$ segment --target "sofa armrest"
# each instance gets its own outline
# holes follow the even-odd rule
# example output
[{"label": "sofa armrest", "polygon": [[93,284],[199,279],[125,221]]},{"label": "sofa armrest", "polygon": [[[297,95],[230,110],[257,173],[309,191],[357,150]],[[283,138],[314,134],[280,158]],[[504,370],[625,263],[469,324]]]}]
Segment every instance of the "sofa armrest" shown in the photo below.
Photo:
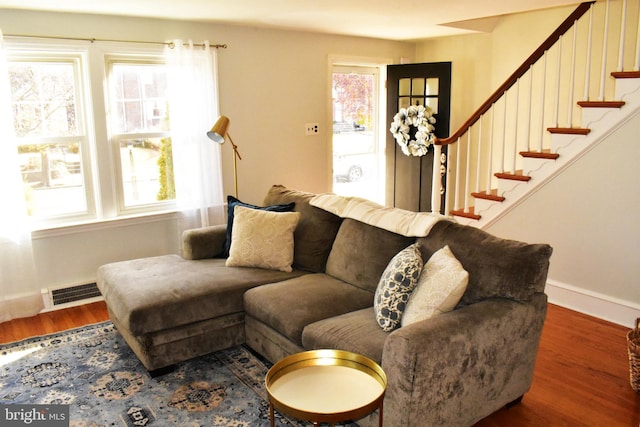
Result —
[{"label": "sofa armrest", "polygon": [[471,425],[523,395],[530,388],[543,324],[546,316],[546,294],[536,293],[530,301],[525,303],[504,299],[491,299],[469,305],[433,318],[402,327],[389,335],[384,347],[382,365],[389,379],[385,402],[385,419],[394,420],[395,425]]},{"label": "sofa armrest", "polygon": [[216,225],[216,226],[197,228],[184,231],[182,237],[182,255],[184,259],[193,260],[218,257],[222,255],[224,246],[226,239],[226,225]]}]

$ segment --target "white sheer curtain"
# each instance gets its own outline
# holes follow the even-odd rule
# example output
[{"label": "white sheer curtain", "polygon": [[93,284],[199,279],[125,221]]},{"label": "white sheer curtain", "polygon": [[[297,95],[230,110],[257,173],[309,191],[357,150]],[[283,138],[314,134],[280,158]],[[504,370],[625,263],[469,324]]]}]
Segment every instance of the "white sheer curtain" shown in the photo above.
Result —
[{"label": "white sheer curtain", "polygon": [[217,85],[217,52],[209,47],[209,42],[203,42],[204,46],[194,46],[192,42],[184,43],[178,40],[164,50],[169,70],[168,78],[170,119],[172,135],[172,144],[177,205],[181,215],[180,229],[221,224],[224,220],[220,146],[209,139],[206,134],[219,115],[219,109]]},{"label": "white sheer curtain", "polygon": [[0,323],[15,318],[36,315],[43,308],[43,301],[39,290],[33,256],[27,210],[24,191],[24,185],[20,172],[11,111],[9,78],[3,37],[0,29],[0,196],[2,203],[0,210]]}]

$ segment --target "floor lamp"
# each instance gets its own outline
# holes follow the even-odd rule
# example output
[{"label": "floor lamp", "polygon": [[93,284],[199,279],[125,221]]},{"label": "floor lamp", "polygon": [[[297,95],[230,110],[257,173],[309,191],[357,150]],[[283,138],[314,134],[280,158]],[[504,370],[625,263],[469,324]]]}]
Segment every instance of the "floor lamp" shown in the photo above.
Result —
[{"label": "floor lamp", "polygon": [[238,198],[238,188],[237,165],[237,159],[243,160],[242,159],[238,151],[238,147],[233,141],[228,131],[230,121],[228,117],[222,115],[217,120],[209,132],[207,132],[207,136],[213,141],[222,145],[225,141],[225,137],[228,137],[230,143],[231,143],[234,153],[233,161],[234,173],[235,197]]}]

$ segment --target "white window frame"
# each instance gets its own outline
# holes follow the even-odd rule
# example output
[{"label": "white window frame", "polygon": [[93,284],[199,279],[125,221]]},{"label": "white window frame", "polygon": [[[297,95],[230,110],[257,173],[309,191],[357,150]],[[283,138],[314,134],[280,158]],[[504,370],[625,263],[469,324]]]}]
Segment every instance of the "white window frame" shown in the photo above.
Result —
[{"label": "white window frame", "polygon": [[[112,120],[108,79],[110,61],[164,64],[163,48],[143,45],[124,45],[120,43],[102,43],[98,45],[75,41],[42,41],[4,40],[8,61],[39,61],[72,59],[77,62],[76,89],[76,100],[78,136],[66,137],[31,138],[39,144],[74,141],[80,141],[83,166],[83,179],[87,211],[81,213],[55,216],[30,216],[32,230],[41,234],[49,230],[56,235],[64,230],[83,229],[94,224],[101,227],[115,220],[131,222],[141,220],[151,215],[161,218],[176,211],[176,201],[160,201],[128,208],[124,206],[119,147],[119,138],[130,138],[135,135],[118,135],[113,131]],[[145,133],[145,137],[170,137],[170,132],[157,132],[152,135]],[[26,144],[26,139],[18,138],[16,144]]]},{"label": "white window frame", "polygon": [[17,44],[7,45],[7,59],[10,64],[14,62],[70,63],[74,64],[74,82],[76,105],[77,136],[35,137],[16,137],[16,150],[18,145],[31,144],[38,145],[57,144],[73,142],[79,142],[83,171],[83,180],[86,209],[82,212],[58,215],[34,216],[30,219],[34,228],[41,228],[63,224],[81,222],[96,218],[96,208],[93,178],[93,163],[91,157],[92,147],[95,142],[92,117],[93,113],[90,95],[88,63],[88,55],[86,50],[61,46],[42,44]]},{"label": "white window frame", "polygon": [[164,65],[165,61],[161,54],[139,53],[107,53],[104,57],[106,73],[106,89],[105,87],[108,115],[107,126],[108,142],[113,160],[113,179],[115,188],[116,206],[116,216],[122,216],[171,211],[177,209],[175,200],[160,201],[132,206],[125,206],[125,194],[123,178],[123,168],[120,153],[120,142],[124,140],[150,138],[171,138],[171,131],[134,132],[128,133],[119,133],[115,131],[118,127],[116,109],[117,111],[116,99],[114,91],[115,85],[110,84],[113,66],[117,64],[150,65]]}]

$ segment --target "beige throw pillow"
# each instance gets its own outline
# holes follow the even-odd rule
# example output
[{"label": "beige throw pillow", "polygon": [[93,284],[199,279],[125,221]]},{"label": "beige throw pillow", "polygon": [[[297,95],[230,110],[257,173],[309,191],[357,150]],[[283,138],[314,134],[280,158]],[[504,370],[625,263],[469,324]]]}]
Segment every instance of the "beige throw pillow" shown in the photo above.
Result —
[{"label": "beige throw pillow", "polygon": [[226,261],[226,266],[244,267],[256,267],[291,272],[294,253],[294,239],[293,235],[301,214],[297,212],[273,212],[248,208],[237,205],[234,209],[234,215],[231,244],[228,257]]},{"label": "beige throw pillow", "polygon": [[433,254],[422,270],[417,284],[409,298],[406,308],[401,320],[401,325],[404,326],[453,310],[458,303],[467,288],[469,274],[455,257],[447,245]]}]

